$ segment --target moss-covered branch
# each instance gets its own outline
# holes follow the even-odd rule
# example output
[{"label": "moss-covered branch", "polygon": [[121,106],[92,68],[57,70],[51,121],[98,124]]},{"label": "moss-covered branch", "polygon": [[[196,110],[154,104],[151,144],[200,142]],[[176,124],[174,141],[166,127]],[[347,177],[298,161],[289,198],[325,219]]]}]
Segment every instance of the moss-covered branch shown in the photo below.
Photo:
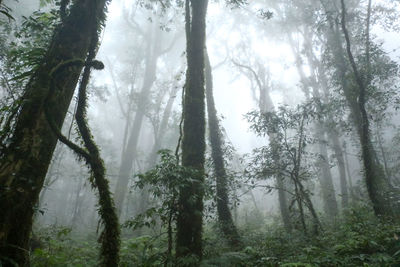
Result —
[{"label": "moss-covered branch", "polygon": [[[99,212],[101,219],[104,224],[104,230],[100,237],[100,242],[102,243],[101,254],[101,266],[117,266],[119,261],[120,233],[118,219],[115,210],[114,204],[109,187],[108,181],[105,176],[106,170],[98,148],[93,139],[86,119],[87,97],[87,88],[90,78],[91,68],[99,69],[103,69],[104,65],[99,61],[94,60],[98,40],[97,33],[94,34],[86,63],[79,59],[74,59],[56,66],[50,73],[50,79],[53,84],[53,79],[52,75],[59,73],[68,66],[79,65],[84,63],[85,67],[83,73],[81,82],[79,87],[77,112],[75,116],[79,131],[84,143],[85,149],[75,144],[66,138],[52,120],[49,110],[45,107],[45,113],[50,126],[52,130],[59,140],[65,144],[77,154],[79,158],[83,158],[91,171],[93,179],[91,181],[93,187],[97,188],[99,193]],[[55,85],[52,85],[46,100],[49,102],[56,89]]]}]

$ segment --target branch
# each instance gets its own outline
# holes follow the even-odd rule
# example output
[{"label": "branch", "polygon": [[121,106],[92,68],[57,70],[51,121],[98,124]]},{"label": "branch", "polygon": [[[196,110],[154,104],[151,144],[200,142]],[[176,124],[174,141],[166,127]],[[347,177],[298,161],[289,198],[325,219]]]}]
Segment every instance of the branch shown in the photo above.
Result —
[{"label": "branch", "polygon": [[359,101],[363,103],[365,102],[365,90],[363,81],[360,75],[356,65],[354,57],[351,51],[351,46],[350,39],[348,31],[346,27],[346,10],[344,0],[341,0],[342,13],[341,22],[342,30],[344,34],[346,43],[347,55],[348,53],[349,60],[352,68],[360,91],[359,92]]},{"label": "branch", "polygon": [[237,66],[241,68],[244,68],[250,71],[254,76],[261,92],[262,88],[263,89],[262,83],[261,82],[256,72],[249,66],[241,64],[232,59],[232,62]]},{"label": "branch", "polygon": [[109,72],[111,76],[113,84],[116,94],[117,100],[122,114],[126,119],[127,115],[127,111],[124,109],[119,92],[114,73],[113,68],[111,62],[107,56],[106,59],[106,60],[109,67]]}]

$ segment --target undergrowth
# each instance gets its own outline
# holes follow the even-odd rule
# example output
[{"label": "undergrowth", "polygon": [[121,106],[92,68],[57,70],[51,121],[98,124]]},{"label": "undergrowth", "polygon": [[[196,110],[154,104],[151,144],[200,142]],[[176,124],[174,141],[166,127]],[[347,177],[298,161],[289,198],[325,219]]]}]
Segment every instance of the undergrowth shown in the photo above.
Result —
[{"label": "undergrowth", "polygon": [[[283,266],[287,267],[336,266],[380,266],[400,267],[400,222],[377,219],[367,207],[359,206],[348,210],[334,224],[326,227],[325,231],[318,236],[308,236],[297,230],[287,233],[281,226],[274,224],[266,225],[256,230],[242,227],[241,232],[245,248],[240,251],[231,251],[223,241],[218,229],[213,227],[207,227],[204,236],[204,258],[201,266]],[[84,240],[73,236],[68,228],[58,227],[49,227],[36,233],[36,238],[40,240],[41,246],[35,249],[31,256],[31,266],[97,266],[97,241],[93,238],[88,238]],[[121,266],[163,266],[165,261],[166,241],[159,238],[146,235],[133,238],[123,239],[121,247]]]}]

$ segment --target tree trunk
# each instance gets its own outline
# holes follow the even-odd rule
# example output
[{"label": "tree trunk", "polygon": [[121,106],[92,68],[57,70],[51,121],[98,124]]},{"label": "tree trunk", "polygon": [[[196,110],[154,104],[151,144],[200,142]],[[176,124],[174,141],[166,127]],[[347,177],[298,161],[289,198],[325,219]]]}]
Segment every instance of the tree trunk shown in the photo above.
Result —
[{"label": "tree trunk", "polygon": [[320,178],[321,189],[323,198],[324,206],[325,213],[331,218],[337,216],[338,212],[337,202],[336,199],[332,176],[328,159],[328,152],[327,150],[323,127],[319,122],[315,128],[315,133],[316,137],[319,141],[318,146],[320,157],[318,164],[322,174]]},{"label": "tree trunk", "polygon": [[204,68],[204,57],[206,18],[208,0],[186,0],[186,26],[187,48],[187,68],[183,112],[184,124],[183,129],[182,152],[182,165],[199,171],[191,177],[191,182],[184,185],[180,191],[179,200],[179,205],[177,221],[177,233],[176,254],[178,258],[186,256],[195,256],[200,259],[202,255],[202,229],[204,169],[205,137],[205,109]]},{"label": "tree trunk", "polygon": [[333,148],[338,165],[339,175],[340,179],[341,197],[342,208],[346,208],[348,206],[349,200],[348,188],[346,174],[343,151],[342,150],[339,137],[337,132],[335,128],[329,133],[329,137],[331,138],[333,144]]},{"label": "tree trunk", "polygon": [[219,123],[213,95],[213,90],[212,71],[207,51],[205,48],[205,70],[206,90],[207,108],[209,132],[209,138],[211,146],[211,153],[216,181],[216,188],[217,210],[220,226],[223,233],[228,240],[231,247],[238,250],[241,246],[240,238],[237,230],[234,224],[229,206],[228,186],[227,175],[223,155],[221,135]]},{"label": "tree trunk", "polygon": [[377,216],[391,216],[392,214],[390,199],[386,196],[389,192],[389,186],[384,177],[384,173],[382,167],[376,160],[375,153],[370,137],[369,122],[368,116],[365,105],[366,103],[366,86],[358,69],[351,50],[351,46],[349,34],[346,27],[346,10],[344,0],[341,0],[341,24],[345,39],[347,55],[358,87],[357,91],[354,87],[352,94],[356,95],[357,97],[353,106],[357,109],[357,113],[360,114],[360,119],[357,123],[358,131],[360,142],[365,175],[365,179],[369,196],[371,200],[374,211]]},{"label": "tree trunk", "polygon": [[[258,101],[259,109],[261,113],[274,112],[274,107],[272,99],[269,92],[270,86],[266,77],[266,71],[262,68],[261,75],[257,74],[255,70],[249,66],[247,66],[234,62],[232,62],[236,65],[241,68],[247,69],[251,74],[249,78],[250,80],[252,75],[256,81],[257,85],[259,89],[259,97]],[[289,232],[292,230],[292,226],[290,218],[290,214],[287,201],[286,185],[285,184],[284,179],[281,173],[277,173],[275,176],[277,187],[279,204],[282,220],[284,224],[285,229]],[[270,143],[270,146],[273,151],[273,160],[277,166],[280,164],[280,156],[278,152],[276,152],[277,142],[275,133],[271,131],[268,131],[268,135]],[[253,98],[257,100],[256,94],[257,93],[253,92]]]},{"label": "tree trunk", "polygon": [[[14,133],[9,147],[1,153],[0,166],[0,209],[2,213],[0,220],[0,258],[3,262],[14,263],[20,266],[29,266],[28,242],[32,224],[32,218],[51,158],[57,142],[57,138],[51,131],[44,113],[44,103],[51,86],[49,74],[64,62],[77,59],[85,61],[95,27],[98,19],[103,19],[107,0],[92,1],[86,0],[80,0],[74,2],[69,15],[56,31],[51,44],[42,63],[34,73],[24,92],[22,105],[16,121]],[[61,75],[56,75],[53,80],[57,88],[52,103],[57,103],[48,107],[56,125],[61,128],[83,66],[76,66],[65,69]]]},{"label": "tree trunk", "polygon": [[[313,51],[312,44],[312,32],[307,28],[304,32],[305,44],[304,44],[308,61],[311,67],[312,71],[312,75],[311,84],[313,87],[313,96],[314,98],[323,100],[324,103],[329,103],[330,101],[329,97],[330,97],[328,89],[328,83],[325,71],[320,61],[316,57]],[[328,133],[328,137],[332,140],[334,153],[338,163],[339,174],[342,204],[342,207],[346,207],[348,203],[348,197],[346,177],[342,151],[341,150],[339,138],[338,133],[338,129],[334,126],[330,126],[332,129]],[[328,113],[326,120],[322,121],[317,127],[323,127],[325,130],[319,133],[320,136],[325,135],[326,128],[328,124],[334,125],[332,116]],[[319,88],[323,93],[322,97],[321,97]],[[325,137],[319,140],[325,141]],[[336,215],[337,213],[337,204],[335,204],[336,208]],[[329,172],[328,176],[332,176]],[[333,189],[333,185],[329,188]],[[336,196],[335,201],[336,203]]]},{"label": "tree trunk", "polygon": [[[318,163],[321,174],[319,178],[324,206],[324,210],[327,215],[334,218],[338,213],[337,203],[329,164],[328,159],[328,153],[325,142],[325,137],[323,127],[324,123],[323,119],[319,119],[314,128],[314,134],[317,140],[319,140],[318,144],[318,148],[320,156],[321,157]],[[310,88],[311,86],[313,98],[319,98],[319,85],[315,76],[316,71],[313,69],[314,74],[311,79],[307,78],[302,68],[300,52],[296,47],[291,35],[292,34],[288,34],[288,39],[293,53],[296,58],[296,65],[300,78],[301,83],[303,86],[303,91],[307,99],[310,99]],[[306,43],[306,48],[310,47],[310,42],[309,37],[305,34],[304,38]],[[314,67],[309,50],[307,52],[311,67]]]},{"label": "tree trunk", "polygon": [[287,193],[285,192],[286,188],[282,175],[278,174],[276,177],[276,181],[278,189],[278,194],[279,206],[282,219],[286,231],[291,232],[292,230],[292,225],[290,217],[290,214],[288,206]]},{"label": "tree trunk", "polygon": [[132,177],[132,170],[135,158],[137,154],[137,147],[142,125],[144,119],[146,106],[148,103],[148,99],[154,82],[156,78],[157,63],[160,51],[160,46],[161,42],[160,37],[160,33],[157,25],[155,25],[153,31],[151,33],[147,43],[145,70],[144,78],[140,95],[137,104],[137,110],[133,122],[130,134],[126,148],[124,148],[124,154],[122,158],[117,182],[115,190],[115,204],[117,209],[118,215],[121,215],[125,196],[128,189],[129,178]]},{"label": "tree trunk", "polygon": [[165,132],[166,132],[168,126],[168,122],[171,116],[173,105],[175,101],[176,97],[176,95],[178,92],[180,88],[178,86],[174,86],[171,90],[161,121],[160,125],[156,134],[155,133],[156,139],[155,137],[153,148],[149,158],[149,168],[153,168],[157,161],[157,153],[159,149],[160,151],[163,141]]}]

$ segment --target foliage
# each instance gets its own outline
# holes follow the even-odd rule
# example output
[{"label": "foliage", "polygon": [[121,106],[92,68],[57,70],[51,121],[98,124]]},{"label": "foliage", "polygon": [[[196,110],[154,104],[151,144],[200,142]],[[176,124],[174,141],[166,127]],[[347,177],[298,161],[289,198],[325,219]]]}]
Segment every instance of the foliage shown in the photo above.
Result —
[{"label": "foliage", "polygon": [[[170,260],[172,256],[172,246],[173,240],[172,236],[175,226],[178,213],[179,201],[178,195],[181,190],[198,182],[194,177],[199,174],[197,170],[179,165],[175,156],[168,150],[160,150],[159,153],[161,157],[159,164],[144,174],[137,175],[138,179],[135,185],[138,188],[148,190],[154,198],[155,202],[153,206],[149,208],[144,212],[125,222],[124,226],[133,230],[138,229],[144,226],[148,227],[152,227],[156,226],[157,222],[161,221],[162,232],[156,238],[162,240],[162,237],[167,233],[167,251],[164,252],[166,262]],[[196,202],[195,195],[188,200]],[[191,259],[179,259],[185,261]],[[203,191],[207,192],[206,187]],[[166,232],[162,231],[166,228]]]},{"label": "foliage", "polygon": [[[39,267],[62,266],[73,266],[75,267],[96,266],[100,265],[97,259],[98,249],[98,245],[94,239],[89,237],[84,239],[71,232],[71,228],[59,226],[54,225],[41,229],[37,232],[35,237],[40,243],[40,247],[31,252],[31,265]],[[160,266],[162,257],[162,245],[158,239],[148,236],[140,236],[140,237],[124,239],[121,244],[121,257],[120,266]]]},{"label": "foliage", "polygon": [[[306,148],[313,141],[306,127],[318,116],[316,103],[312,101],[292,109],[285,106],[279,107],[277,112],[260,113],[256,112],[249,113],[247,117],[251,125],[251,129],[259,136],[269,136],[270,144],[254,150],[251,160],[246,170],[246,175],[253,179],[264,180],[273,177],[279,177],[285,181],[287,185],[285,190],[291,197],[289,208],[292,212],[292,216],[297,218],[294,220],[299,223],[305,232],[307,232],[307,222],[305,217],[304,206],[309,210],[313,221],[314,233],[318,233],[318,229],[321,225],[311,200],[312,192],[309,187],[311,180],[314,176],[313,170],[314,158],[318,158]],[[263,185],[270,191],[275,187],[268,185]]]},{"label": "foliage", "polygon": [[[231,252],[219,237],[218,227],[211,228],[207,226],[204,237],[204,259],[201,266],[304,266],[355,266],[398,266],[400,262],[400,226],[399,222],[384,221],[376,218],[369,207],[359,204],[347,209],[338,222],[339,227],[335,229],[326,229],[323,235],[312,237],[305,236],[301,231],[286,232],[280,225],[270,224],[261,229],[241,231],[245,248],[238,252]],[[84,241],[75,234],[71,233],[71,229],[58,226],[51,226],[36,232],[36,238],[41,241],[42,246],[31,253],[31,266],[97,266],[96,256],[97,252],[95,240]],[[121,245],[121,266],[159,266],[163,263],[165,242],[162,238],[147,236],[124,239]]]},{"label": "foliage", "polygon": [[71,236],[71,228],[53,225],[39,230],[36,234],[35,238],[40,242],[40,246],[31,252],[31,262],[32,266],[42,267],[55,266],[98,266],[96,245],[94,246],[93,241],[85,241],[77,239],[73,239]]},{"label": "foliage", "polygon": [[215,251],[213,256],[204,261],[203,266],[321,266],[398,266],[400,262],[400,242],[399,237],[400,225],[394,222],[378,220],[368,207],[359,205],[347,210],[340,221],[339,229],[327,229],[324,234],[316,237],[307,237],[302,232],[296,231],[289,233],[277,225],[269,225],[265,229],[256,231],[247,231],[242,234],[247,247],[240,252],[236,253],[229,252],[218,246],[217,239],[206,243]]},{"label": "foliage", "polygon": [[11,14],[12,10],[10,8],[3,4],[0,4],[0,14],[4,15],[9,21],[14,20],[14,18]]},{"label": "foliage", "polygon": [[[159,216],[163,224],[166,225],[169,220],[174,221],[177,213],[178,197],[179,190],[188,184],[196,183],[197,181],[191,178],[195,174],[196,170],[184,167],[178,164],[176,159],[170,150],[160,150],[159,153],[161,157],[160,162],[156,167],[143,174],[136,175],[138,179],[135,184],[136,187],[142,189],[149,186],[149,191],[156,200],[158,201],[155,206],[150,208],[144,213],[138,215],[134,220],[128,220],[124,226],[135,229],[145,226],[151,227],[150,226],[156,223],[154,216]],[[151,218],[149,222],[145,220]]]},{"label": "foliage", "polygon": [[23,21],[20,27],[14,32],[15,39],[10,44],[11,49],[9,52],[7,63],[8,63],[7,67],[13,75],[12,81],[23,81],[30,77],[42,60],[48,45],[58,21],[58,15],[56,10],[53,9],[48,12],[36,11],[29,17],[23,17]]},{"label": "foliage", "polygon": [[123,240],[121,247],[121,266],[158,266],[162,265],[164,255],[163,250],[163,244],[156,238],[149,236],[140,236],[140,237]]},{"label": "foliage", "polygon": [[24,88],[29,78],[43,59],[54,30],[58,21],[58,15],[56,9],[52,9],[48,12],[37,11],[27,17],[22,17],[22,21],[21,25],[12,24],[0,21],[0,27],[3,31],[0,37],[0,45],[1,49],[0,56],[0,85],[4,88],[6,93],[0,101],[0,142],[1,146],[7,146],[8,138],[12,131],[13,124],[21,103],[22,88]]}]

